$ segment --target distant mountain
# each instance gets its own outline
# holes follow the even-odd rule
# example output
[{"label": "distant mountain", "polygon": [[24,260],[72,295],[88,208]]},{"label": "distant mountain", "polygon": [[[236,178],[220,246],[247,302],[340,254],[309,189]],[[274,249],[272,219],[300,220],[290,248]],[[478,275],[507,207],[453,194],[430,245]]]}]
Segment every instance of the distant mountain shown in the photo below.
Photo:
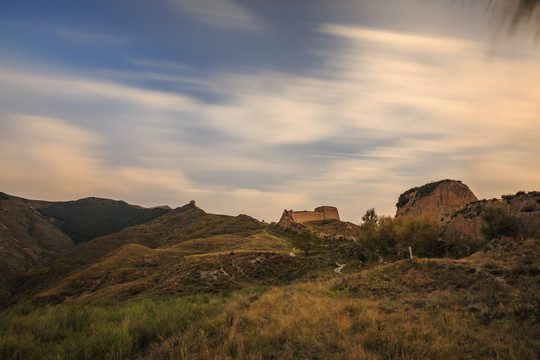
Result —
[{"label": "distant mountain", "polygon": [[107,235],[121,230],[127,227],[144,223],[152,220],[172,210],[167,207],[145,208],[139,206],[131,205],[123,201],[118,201],[93,197],[73,201],[61,202],[53,202],[37,209],[43,216],[51,218],[55,224],[77,244],[101,236]]},{"label": "distant mountain", "polygon": [[312,261],[295,259],[288,254],[292,248],[285,237],[272,233],[272,227],[246,215],[233,216],[209,214],[191,203],[176,209],[148,223],[126,228],[116,233],[94,239],[80,244],[70,252],[40,271],[38,275],[26,284],[25,291],[43,290],[34,298],[39,301],[61,302],[68,298],[95,299],[101,297],[129,298],[141,293],[160,294],[181,294],[195,291],[214,292],[219,290],[240,288],[245,283],[271,283],[293,279],[305,273],[308,266]]},{"label": "distant mountain", "polygon": [[[77,249],[82,259],[86,256],[83,249],[79,250],[76,245],[97,237],[117,232],[129,226],[145,223],[171,211],[169,207],[145,208],[120,201],[96,198],[88,198],[75,201],[59,202],[42,201],[25,199],[0,192],[0,304],[4,303],[20,285],[35,277],[35,272],[44,265],[71,256],[69,251]],[[70,261],[64,265],[72,266],[74,262]],[[57,274],[52,273],[48,275],[53,277]]]}]

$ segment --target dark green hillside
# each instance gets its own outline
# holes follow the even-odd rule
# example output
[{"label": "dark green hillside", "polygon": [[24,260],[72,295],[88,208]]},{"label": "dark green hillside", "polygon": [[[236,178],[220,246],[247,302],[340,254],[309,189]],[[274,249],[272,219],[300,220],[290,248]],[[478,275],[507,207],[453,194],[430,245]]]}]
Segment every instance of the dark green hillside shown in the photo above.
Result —
[{"label": "dark green hillside", "polygon": [[114,233],[127,227],[148,222],[166,213],[171,210],[163,207],[157,208],[143,208],[125,203],[127,202],[92,197],[78,200],[77,201],[55,202],[38,210],[43,216],[54,219],[55,224],[66,234],[72,238],[75,243],[81,243],[97,237]]},{"label": "dark green hillside", "polygon": [[127,244],[138,244],[153,248],[163,247],[194,239],[207,238],[218,235],[233,234],[240,236],[249,236],[261,230],[265,227],[256,220],[246,215],[232,216],[209,214],[191,204],[187,204],[147,223],[126,228],[116,233],[97,238],[89,242],[79,245],[70,256],[71,259],[77,259],[82,264],[97,260],[107,253]]}]

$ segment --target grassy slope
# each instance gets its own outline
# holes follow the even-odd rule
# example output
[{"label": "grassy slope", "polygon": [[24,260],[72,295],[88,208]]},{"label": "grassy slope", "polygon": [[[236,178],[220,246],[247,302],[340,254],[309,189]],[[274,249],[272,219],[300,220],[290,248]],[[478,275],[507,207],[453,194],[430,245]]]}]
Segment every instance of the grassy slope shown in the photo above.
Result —
[{"label": "grassy slope", "polygon": [[360,233],[360,227],[357,225],[349,222],[345,222],[336,220],[321,220],[319,221],[315,221],[307,222],[306,224],[309,228],[317,233],[322,234],[326,236],[336,236],[349,237],[356,238]]},{"label": "grassy slope", "polygon": [[137,244],[152,248],[163,248],[194,239],[205,239],[214,236],[232,234],[239,238],[251,236],[262,231],[265,227],[256,220],[246,215],[234,216],[208,214],[193,205],[189,204],[166,213],[162,216],[144,224],[128,227],[116,233],[94,239],[80,244],[71,251],[48,264],[34,269],[29,274],[30,280],[25,283],[21,289],[19,297],[24,298],[39,291],[43,291],[49,288],[52,283],[62,282],[67,275],[74,274],[101,260],[104,256],[128,244]]},{"label": "grassy slope", "polygon": [[125,299],[145,293],[157,294],[183,294],[195,291],[205,291],[214,292],[225,289],[237,289],[247,282],[285,280],[284,274],[295,275],[286,272],[301,273],[306,261],[296,260],[289,257],[290,246],[282,239],[270,234],[262,229],[254,234],[247,236],[240,236],[231,234],[219,235],[191,240],[168,247],[153,249],[137,244],[127,244],[111,252],[98,261],[57,281],[56,285],[36,295],[38,301],[62,301],[66,299],[86,301],[105,297],[119,299]]},{"label": "grassy slope", "polygon": [[[90,357],[116,359],[140,357],[146,359],[232,359],[295,359],[299,358],[314,359],[532,359],[540,356],[540,330],[537,325],[540,317],[540,273],[538,257],[539,240],[530,239],[522,242],[503,240],[493,241],[485,250],[465,259],[415,259],[374,267],[340,276],[329,271],[326,276],[282,286],[268,286],[218,294],[181,297],[144,297],[119,304],[115,302],[67,303],[51,306],[22,305],[0,315],[0,358],[61,358],[80,359]],[[147,250],[141,247],[126,247],[136,256],[147,255]]]},{"label": "grassy slope", "polygon": [[[540,357],[540,332],[537,325],[540,317],[540,275],[538,253],[540,240],[494,240],[474,255],[461,259],[414,259],[378,266],[363,266],[359,256],[363,249],[347,239],[327,239],[324,247],[311,256],[289,257],[290,237],[247,216],[232,217],[208,214],[188,204],[150,222],[83,244],[55,265],[66,266],[65,274],[38,296],[46,303],[26,303],[0,313],[0,359],[56,358],[65,359],[103,358],[118,359],[200,359],[268,359],[393,359],[527,359]],[[320,223],[317,230],[330,234],[340,231],[338,223]],[[347,263],[342,276],[332,272],[336,260]],[[65,301],[53,306],[49,300]]]},{"label": "grassy slope", "polygon": [[51,266],[42,269],[44,275],[35,277],[34,282],[47,283],[44,279],[49,274],[56,275],[63,272],[64,276],[50,279],[55,285],[43,287],[36,299],[40,301],[59,302],[66,300],[88,301],[101,297],[124,299],[143,294],[183,294],[195,291],[215,292],[225,289],[239,289],[246,283],[264,283],[287,281],[303,274],[313,261],[293,260],[288,254],[292,247],[278,234],[268,232],[268,227],[245,215],[235,217],[209,214],[190,205],[171,212],[147,224],[129,228],[110,236],[99,238],[79,246],[68,255]]}]

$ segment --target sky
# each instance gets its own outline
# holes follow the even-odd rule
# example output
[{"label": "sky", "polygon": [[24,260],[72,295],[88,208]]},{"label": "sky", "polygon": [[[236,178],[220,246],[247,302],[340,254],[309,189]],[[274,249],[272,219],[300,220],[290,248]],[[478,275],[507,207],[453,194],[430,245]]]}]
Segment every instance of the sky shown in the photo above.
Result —
[{"label": "sky", "polygon": [[485,0],[470,4],[447,0],[272,0],[86,0],[76,1],[4,0],[0,4],[0,191],[20,197],[56,201],[94,196],[117,199],[144,206],[169,205],[176,208],[193,200],[207,212],[234,215],[243,213],[268,222],[279,220],[283,209],[309,210],[322,205],[337,206],[343,220],[359,223],[366,210],[373,207],[378,214],[393,216],[398,195],[410,188],[443,179],[461,179],[479,198],[491,198],[520,191],[540,190],[540,46],[522,33],[502,36],[500,12],[486,11]]}]

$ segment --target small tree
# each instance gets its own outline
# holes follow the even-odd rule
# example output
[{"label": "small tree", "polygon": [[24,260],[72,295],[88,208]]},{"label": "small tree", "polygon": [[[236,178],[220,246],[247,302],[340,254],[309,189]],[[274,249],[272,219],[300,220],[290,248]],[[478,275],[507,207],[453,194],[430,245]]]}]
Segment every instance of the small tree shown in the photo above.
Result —
[{"label": "small tree", "polygon": [[362,218],[363,222],[360,227],[362,233],[362,237],[365,241],[369,243],[374,242],[377,236],[378,224],[378,217],[373,207],[372,209],[367,210],[365,214]]},{"label": "small tree", "polygon": [[301,231],[302,232],[297,233],[293,240],[294,246],[304,251],[306,256],[310,253],[308,252],[317,248],[321,245],[322,240],[312,231],[306,228]]},{"label": "small tree", "polygon": [[377,223],[378,221],[378,216],[376,213],[374,208],[370,208],[372,209],[368,209],[362,218],[362,219],[364,222],[365,223]]}]

